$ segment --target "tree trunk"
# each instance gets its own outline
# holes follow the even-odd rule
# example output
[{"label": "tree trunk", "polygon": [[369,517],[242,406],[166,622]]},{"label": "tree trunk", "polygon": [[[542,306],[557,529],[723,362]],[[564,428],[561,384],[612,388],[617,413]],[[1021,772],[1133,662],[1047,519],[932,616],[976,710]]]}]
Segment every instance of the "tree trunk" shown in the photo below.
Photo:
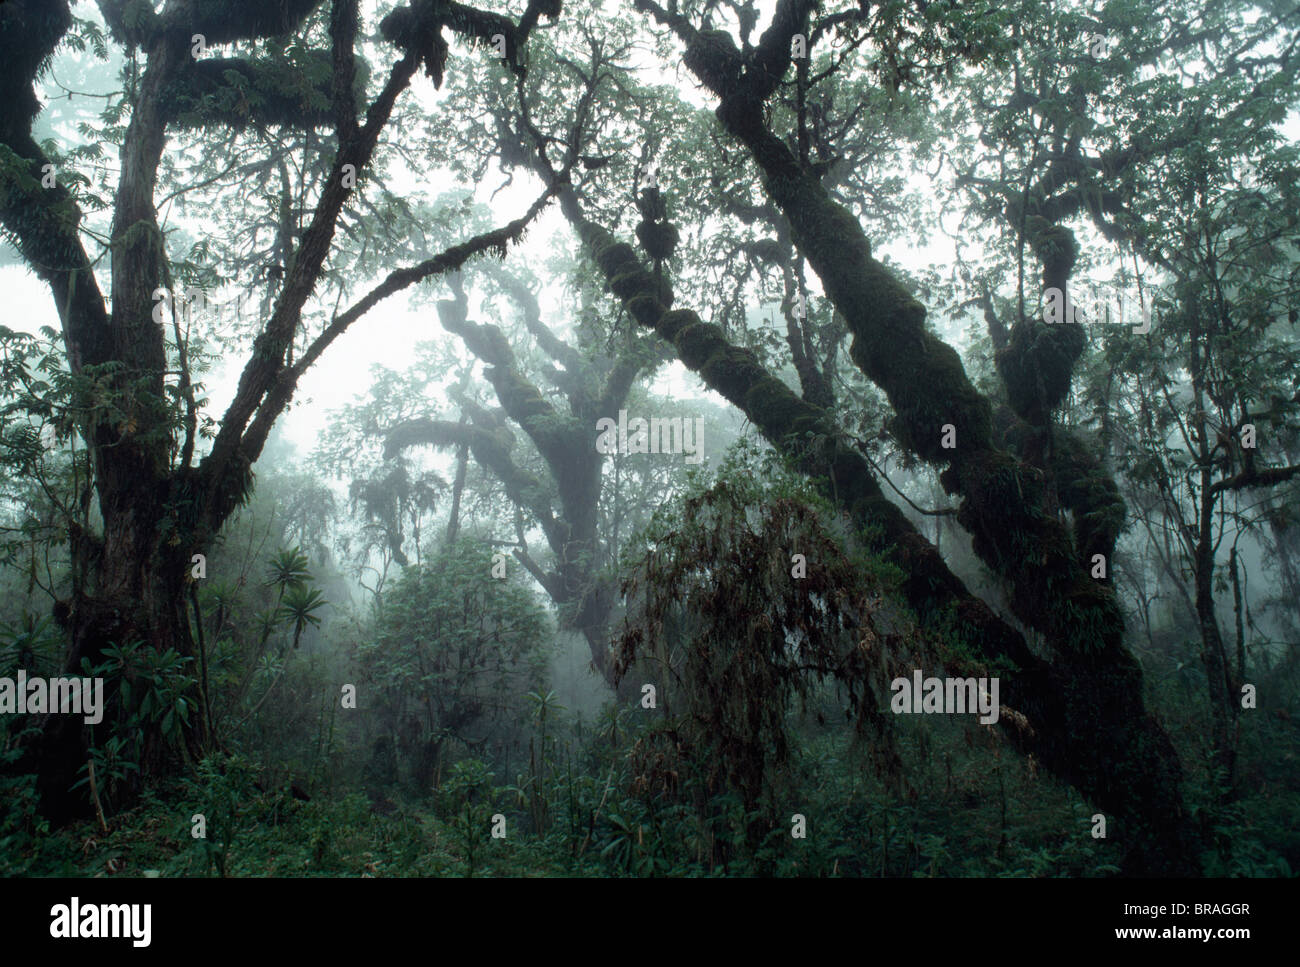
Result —
[{"label": "tree trunk", "polygon": [[[456,540],[459,529],[461,500],[466,481],[469,451],[468,442],[462,442],[457,451],[457,467],[453,487],[453,496],[449,519],[447,534],[447,541],[450,545]],[[463,413],[460,422],[463,428],[468,422],[468,413]]]},{"label": "tree trunk", "polygon": [[1217,619],[1213,588],[1215,557],[1209,529],[1212,524],[1213,498],[1206,496],[1204,500],[1209,506],[1203,508],[1200,534],[1195,555],[1195,602],[1202,646],[1202,660],[1207,682],[1207,694],[1210,717],[1214,764],[1221,772],[1220,780],[1229,791],[1235,779],[1235,744],[1233,740],[1233,727],[1235,720],[1235,707],[1231,673],[1220,628]]},{"label": "tree trunk", "polygon": [[[74,592],[66,627],[72,640],[65,673],[80,677],[83,659],[93,666],[103,661],[107,647],[141,642],[154,651],[174,649],[182,656],[193,658],[197,655],[185,607],[191,548],[182,541],[174,545],[160,539],[158,525],[164,518],[157,507],[148,513],[143,500],[128,510],[119,494],[105,494],[101,486],[101,505],[121,508],[105,519],[104,538],[89,590]],[[47,716],[38,739],[27,751],[25,765],[36,774],[42,814],[57,822],[88,813],[91,805],[70,789],[87,760],[91,733],[79,715],[55,714]],[[175,753],[167,749],[156,727],[144,729],[139,767],[142,778],[167,770]],[[106,682],[102,722],[94,727],[94,740],[101,743],[123,715],[118,689]],[[200,753],[207,737],[202,714],[193,714],[182,726],[189,752]],[[137,496],[149,493],[147,488],[135,488]]]},{"label": "tree trunk", "polygon": [[740,408],[771,443],[796,461],[873,540],[873,547],[907,575],[900,590],[930,633],[962,642],[977,657],[973,662],[953,651],[944,657],[949,673],[962,676],[987,674],[989,666],[1013,669],[1002,676],[1003,705],[1020,714],[999,720],[1008,739],[1114,817],[1127,852],[1124,868],[1129,875],[1193,876],[1199,872],[1199,836],[1181,800],[1181,766],[1168,736],[1144,708],[1140,667],[1128,650],[1095,648],[1089,653],[1065,649],[1050,663],[1032,652],[1022,635],[966,589],[935,549],[883,494],[868,463],[843,441],[830,415],[796,395],[764,370],[751,353],[728,344],[718,329],[688,310],[667,311],[658,298],[660,288],[629,247],[583,216],[575,195],[565,190],[559,200],[614,291],[634,318],[674,344],[682,361],[714,390]]}]

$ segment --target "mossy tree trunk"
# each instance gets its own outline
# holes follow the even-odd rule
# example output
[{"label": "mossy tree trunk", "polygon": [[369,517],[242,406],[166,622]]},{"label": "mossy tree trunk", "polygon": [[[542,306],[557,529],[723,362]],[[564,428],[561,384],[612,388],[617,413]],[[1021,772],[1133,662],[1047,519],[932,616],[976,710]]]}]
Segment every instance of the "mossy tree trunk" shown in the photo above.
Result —
[{"label": "mossy tree trunk", "polygon": [[[333,69],[320,92],[331,108],[323,113],[302,111],[302,91],[276,88],[274,74],[257,58],[195,60],[190,37],[201,33],[209,46],[283,35],[299,26],[322,0],[237,5],[220,0],[195,0],[154,13],[150,4],[132,6],[141,15],[127,22],[122,4],[101,4],[114,41],[137,51],[144,66],[122,144],[111,236],[111,312],[78,228],[82,213],[65,185],[42,186],[52,163],[31,133],[40,106],[33,89],[38,72],[73,25],[67,0],[13,0],[0,9],[0,142],[7,156],[0,170],[0,220],[29,266],[49,287],[58,312],[72,375],[98,378],[112,396],[111,405],[82,410],[77,429],[90,454],[103,533],[72,535],[83,581],[57,610],[71,634],[68,673],[80,675],[82,658],[94,661],[110,643],[146,642],[152,649],[194,652],[183,602],[191,555],[204,552],[252,487],[252,467],[305,371],[336,338],[384,297],[432,275],[457,269],[470,257],[514,243],[547,199],[540,199],[524,218],[473,238],[417,265],[395,271],[354,306],[336,316],[294,362],[289,348],[300,331],[304,307],[317,285],[352,185],[342,177],[347,164],[364,172],[398,99],[422,64],[440,74],[445,50],[430,49],[424,32],[408,30],[411,10],[397,10],[380,27],[399,54],[382,89],[359,123],[353,47],[358,25],[356,0],[338,0],[330,18]],[[214,106],[199,125],[219,129],[258,124],[334,125],[336,157],[298,250],[292,254],[278,299],[259,333],[209,453],[194,467],[193,409],[179,416],[165,382],[170,362],[165,328],[154,321],[155,290],[171,282],[153,194],[169,126],[194,123],[194,109],[230,70],[260,82],[265,95],[233,114]],[[22,763],[37,770],[44,813],[59,820],[88,806],[68,788],[86,758],[87,735],[77,716],[51,715]],[[450,29],[475,36],[502,31],[516,50],[541,10],[535,6],[516,24],[498,15],[463,5]],[[145,773],[171,768],[159,745],[146,737]],[[186,729],[186,743],[197,752],[204,742],[203,716],[193,715]],[[105,721],[117,714],[112,700]]]},{"label": "mossy tree trunk", "polygon": [[[548,357],[564,369],[553,369],[551,378],[567,396],[568,413],[559,411],[522,372],[505,336],[497,326],[470,321],[467,295],[458,276],[450,280],[455,299],[441,301],[437,308],[443,327],[461,338],[472,353],[487,365],[485,372],[506,415],[524,431],[546,465],[550,480],[539,479],[516,465],[511,454],[513,437],[502,421],[478,407],[470,407],[470,425],[425,419],[411,420],[390,429],[385,450],[390,455],[409,445],[468,446],[477,461],[501,481],[511,501],[537,519],[555,559],[553,569],[543,568],[522,544],[513,552],[559,607],[566,625],[580,632],[588,642],[596,672],[615,687],[610,649],[610,623],[617,597],[614,577],[602,566],[606,548],[598,533],[604,455],[595,450],[595,428],[599,418],[616,416],[638,376],[657,362],[656,354],[635,343],[630,345],[602,371],[544,325],[536,298],[519,280],[502,272],[497,279],[522,309],[525,325]],[[551,504],[552,488],[558,498],[558,508]]]},{"label": "mossy tree trunk", "polygon": [[1020,633],[965,587],[934,547],[884,495],[868,462],[843,438],[830,414],[801,398],[763,368],[752,353],[729,344],[718,329],[687,309],[668,310],[659,299],[665,290],[631,248],[585,217],[575,194],[564,189],[559,202],[613,290],[640,325],[651,328],[675,346],[680,359],[710,387],[742,410],[773,445],[792,458],[872,540],[875,550],[906,574],[900,590],[929,634],[958,645],[942,655],[946,670],[958,676],[987,675],[990,668],[1014,668],[1002,676],[1003,704],[1024,716],[1005,716],[999,721],[1012,742],[1110,814],[1113,830],[1127,849],[1126,871],[1138,875],[1188,875],[1199,869],[1198,838],[1180,798],[1181,767],[1167,735],[1130,689],[1141,674],[1128,651],[1109,661],[1092,654],[1046,660],[1036,655]]},{"label": "mossy tree trunk", "polygon": [[[726,32],[696,30],[684,17],[649,0],[637,1],[685,42],[685,64],[718,98],[717,116],[724,129],[745,148],[762,173],[764,190],[790,222],[793,239],[852,333],[851,358],[885,392],[896,414],[891,429],[900,445],[928,463],[944,468],[940,478],[947,492],[961,497],[957,519],[971,535],[975,552],[1003,580],[1013,614],[1043,635],[1055,657],[1051,667],[1070,728],[1043,739],[1059,744],[1052,768],[1132,828],[1131,872],[1182,873],[1198,868],[1194,832],[1180,796],[1181,767],[1169,738],[1145,710],[1141,667],[1125,646],[1122,614],[1109,580],[1095,580],[1081,551],[1086,544],[1109,559],[1122,517],[1114,520],[1113,488],[1102,487],[1102,514],[1087,515],[1086,534],[1077,535],[1055,512],[1061,501],[1049,473],[998,446],[991,404],[969,382],[956,352],[925,327],[926,308],[875,258],[861,226],[767,126],[765,106],[791,65],[791,37],[807,31],[814,0],[782,0],[758,46],[742,53]],[[1048,385],[1012,398],[1030,426],[1044,426],[1054,400],[1063,397],[1082,342],[1076,326],[1053,336]],[[1064,286],[1074,261],[1073,239],[1036,214],[1027,239],[1043,260],[1046,280]],[[606,242],[600,260],[626,263],[629,255]],[[635,314],[647,325],[658,310],[652,301]],[[611,281],[620,297],[633,284],[630,278]],[[1019,320],[1021,340],[1035,323]]]}]

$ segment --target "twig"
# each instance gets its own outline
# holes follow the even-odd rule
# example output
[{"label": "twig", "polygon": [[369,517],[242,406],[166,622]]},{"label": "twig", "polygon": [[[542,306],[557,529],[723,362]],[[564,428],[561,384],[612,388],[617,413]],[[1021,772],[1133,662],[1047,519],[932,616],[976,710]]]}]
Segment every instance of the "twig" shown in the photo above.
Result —
[{"label": "twig", "polygon": [[89,775],[89,784],[97,814],[102,829],[105,834],[109,832],[98,793],[93,759],[88,759]]},{"label": "twig", "polygon": [[609,792],[615,766],[611,766],[607,779],[601,800],[593,814],[588,833],[577,855],[581,856],[590,842],[595,822],[598,818],[600,812],[604,805]]}]

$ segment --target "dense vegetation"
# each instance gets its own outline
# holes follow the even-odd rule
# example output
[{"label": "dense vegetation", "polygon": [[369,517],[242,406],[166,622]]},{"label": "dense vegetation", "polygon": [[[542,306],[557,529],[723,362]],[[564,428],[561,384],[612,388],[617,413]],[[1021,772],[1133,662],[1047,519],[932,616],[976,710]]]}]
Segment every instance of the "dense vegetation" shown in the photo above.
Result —
[{"label": "dense vegetation", "polygon": [[[1300,7],[1270,0],[1011,2],[792,0],[538,0],[495,2],[324,0],[10,0],[0,6],[0,272],[16,294],[0,323],[0,871],[6,875],[271,875],[1290,876],[1300,861],[1300,242]],[[890,692],[915,673],[998,681],[996,725],[965,715],[899,714]],[[5,706],[5,681],[101,679],[100,717]]]}]

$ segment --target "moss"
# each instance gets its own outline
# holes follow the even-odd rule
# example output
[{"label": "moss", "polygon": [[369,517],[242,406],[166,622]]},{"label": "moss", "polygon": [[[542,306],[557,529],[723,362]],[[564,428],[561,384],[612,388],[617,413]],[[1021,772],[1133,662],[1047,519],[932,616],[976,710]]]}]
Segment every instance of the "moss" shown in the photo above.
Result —
[{"label": "moss", "polygon": [[719,345],[724,343],[720,329],[716,326],[702,321],[692,313],[694,321],[679,328],[674,337],[673,341],[683,362],[690,367],[703,373]]},{"label": "moss", "polygon": [[[239,130],[251,124],[309,129],[327,127],[333,123],[330,84],[330,56],[326,53],[301,54],[301,63],[293,66],[281,59],[206,58],[196,61],[167,87],[160,100],[159,110],[165,122],[186,128],[204,127],[218,124]],[[309,73],[322,79],[312,86],[302,79]],[[304,65],[311,65],[316,70],[304,71]]]},{"label": "moss", "polygon": [[679,239],[679,231],[671,223],[643,221],[636,227],[636,233],[645,252],[656,261],[662,261],[670,258],[677,246]]},{"label": "moss", "polygon": [[[966,380],[959,358],[951,348],[931,337],[932,346],[921,343],[907,346],[902,355],[911,357],[895,364],[911,369],[909,378],[898,382],[890,398],[896,412],[891,425],[901,442],[923,459],[933,463],[947,463],[961,453],[985,450],[992,446],[992,415],[990,406]],[[944,448],[944,427],[950,423],[956,430],[955,449]]]},{"label": "moss", "polygon": [[818,409],[799,399],[782,382],[764,374],[743,393],[743,409],[764,431],[777,437],[800,436],[806,433],[825,434],[831,431]]},{"label": "moss", "polygon": [[640,324],[649,327],[654,327],[664,313],[664,306],[654,295],[639,289],[634,294],[624,297],[626,307],[630,315]]},{"label": "moss", "polygon": [[678,335],[685,327],[700,322],[698,316],[690,310],[677,310],[668,312],[661,316],[656,328],[662,337],[671,341],[675,342]]},{"label": "moss", "polygon": [[611,279],[621,273],[637,267],[639,263],[633,249],[625,243],[615,241],[611,237],[607,236],[593,245],[593,254],[599,267],[606,276]]},{"label": "moss", "polygon": [[[795,242],[808,259],[852,333],[851,358],[885,392],[896,414],[891,424],[901,443],[926,461],[950,466],[940,477],[946,489],[964,496],[958,519],[972,531],[976,553],[1008,581],[1015,613],[1070,655],[1078,652],[1078,644],[1061,609],[1060,589],[1080,573],[1069,531],[1044,509],[1048,494],[1043,478],[993,444],[991,407],[970,382],[955,351],[925,329],[925,308],[872,255],[861,225],[812,178],[799,170],[788,149],[763,124],[760,110],[736,97],[718,115],[764,170],[766,190],[790,221]],[[1022,336],[1030,350],[1016,359],[1017,405],[1037,418],[1050,410],[1068,389],[1070,369],[1081,345],[1081,332],[1045,333],[1031,329]],[[1040,219],[1032,223],[1033,244],[1055,274],[1067,274],[1078,254],[1071,234]],[[1088,617],[1107,641],[1118,640],[1122,627],[1112,603],[1100,602]],[[943,448],[943,425],[956,428],[955,450]]]},{"label": "moss", "polygon": [[1045,287],[1064,289],[1078,257],[1079,249],[1072,230],[1064,226],[1052,224],[1041,216],[1033,215],[1026,219],[1026,239],[1043,266],[1043,279]]},{"label": "moss", "polygon": [[609,284],[612,292],[621,299],[630,299],[642,292],[653,289],[653,278],[641,268],[637,267],[624,270],[610,278]]},{"label": "moss", "polygon": [[698,32],[686,50],[683,58],[685,65],[713,90],[717,91],[730,87],[739,70],[739,54],[729,32],[722,30],[703,30]]},{"label": "moss", "polygon": [[1015,412],[1029,423],[1042,426],[1048,423],[1052,411],[1061,405],[1068,396],[1074,366],[1085,347],[1083,327],[1077,324],[1051,325],[1039,320],[1026,319],[1013,326],[1009,345],[997,353],[996,365],[1008,392],[1008,401]]},{"label": "moss", "polygon": [[[716,326],[703,323],[696,327],[690,327],[679,336],[678,345],[682,345],[682,338],[700,329],[706,330],[695,338],[701,341],[708,340],[711,351],[706,361],[698,367],[700,374],[720,393],[729,399],[742,398],[750,385],[764,374],[750,353],[731,346],[724,340]],[[687,361],[685,353],[682,361]]]}]

